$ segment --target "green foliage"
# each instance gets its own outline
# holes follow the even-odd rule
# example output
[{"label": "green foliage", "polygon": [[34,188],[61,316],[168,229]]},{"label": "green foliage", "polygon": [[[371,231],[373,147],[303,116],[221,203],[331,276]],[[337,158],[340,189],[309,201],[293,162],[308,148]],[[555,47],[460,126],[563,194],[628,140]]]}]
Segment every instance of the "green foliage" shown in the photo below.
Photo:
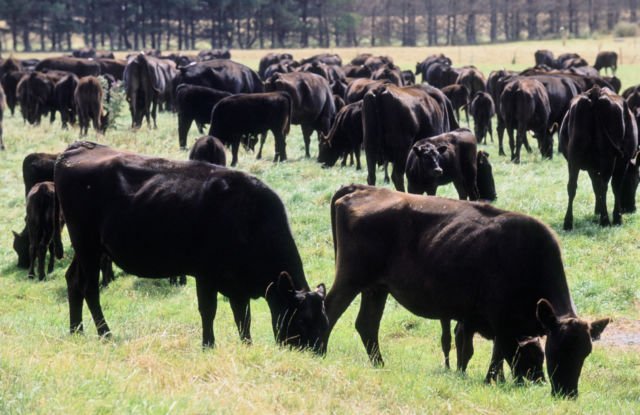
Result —
[{"label": "green foliage", "polygon": [[613,32],[615,37],[634,37],[637,35],[638,27],[637,23],[625,22],[620,22],[615,25]]},{"label": "green foliage", "polygon": [[122,82],[116,82],[112,87],[110,93],[110,99],[107,103],[107,94],[106,94],[108,83],[104,77],[100,76],[99,78],[104,92],[103,98],[103,108],[109,115],[109,129],[113,129],[117,128],[117,122],[123,114],[127,107],[126,93]]}]

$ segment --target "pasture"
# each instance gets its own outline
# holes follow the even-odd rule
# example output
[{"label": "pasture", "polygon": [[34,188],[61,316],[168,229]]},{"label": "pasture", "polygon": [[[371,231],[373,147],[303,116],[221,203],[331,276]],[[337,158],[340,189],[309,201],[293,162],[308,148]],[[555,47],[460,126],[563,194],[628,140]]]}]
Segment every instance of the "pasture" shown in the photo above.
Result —
[{"label": "pasture", "polygon": [[[43,283],[28,280],[26,271],[16,267],[11,230],[20,231],[24,223],[24,194],[21,169],[22,158],[32,151],[59,152],[78,138],[78,128],[62,132],[59,120],[33,127],[24,125],[18,111],[13,118],[6,112],[4,126],[7,151],[0,153],[0,294],[0,413],[445,413],[640,413],[640,214],[624,215],[622,227],[600,228],[593,213],[594,197],[586,172],[581,173],[574,207],[575,229],[571,232],[561,231],[567,200],[567,171],[565,158],[555,152],[553,161],[542,160],[538,152],[524,154],[519,166],[498,155],[497,141],[480,147],[491,154],[498,196],[495,206],[528,214],[550,225],[560,239],[569,286],[581,318],[610,317],[614,318],[586,362],[580,380],[580,395],[576,401],[551,398],[549,384],[516,387],[510,379],[504,384],[487,386],[483,382],[491,354],[491,342],[475,337],[476,351],[465,376],[445,369],[440,348],[440,323],[417,318],[389,299],[382,321],[380,343],[386,367],[373,369],[353,325],[358,308],[357,298],[333,330],[326,358],[279,348],[274,341],[265,300],[253,301],[252,347],[240,343],[228,303],[221,297],[216,320],[216,349],[202,352],[194,279],[189,279],[187,287],[170,287],[167,281],[142,280],[116,271],[117,279],[101,295],[105,316],[113,331],[113,339],[99,340],[89,313],[85,311],[85,336],[69,336],[65,273],[71,257],[69,238],[64,231],[65,257]],[[305,159],[301,130],[295,125],[287,138],[289,161],[273,166],[273,136],[268,137],[263,160],[257,161],[254,154],[241,150],[238,166],[269,184],[284,201],[310,286],[324,282],[330,288],[334,275],[334,258],[329,215],[329,200],[341,184],[366,183],[366,171],[347,166],[322,169],[315,159],[318,141],[312,139],[312,159]],[[391,55],[402,69],[414,69],[416,61],[438,51],[450,56],[456,66],[475,64],[487,75],[493,68],[519,69],[533,65],[533,51],[545,47],[557,53],[574,51],[592,62],[598,49],[623,52],[618,74],[624,87],[640,83],[640,48],[635,38],[619,42],[604,40],[506,44],[491,46],[438,48],[378,48],[373,53]],[[188,153],[178,150],[177,117],[166,112],[158,115],[158,129],[131,132],[129,111],[125,107],[116,127],[100,137],[91,130],[87,139],[134,152],[186,160]],[[255,69],[264,51],[233,51],[232,58]],[[347,61],[364,49],[335,49]],[[438,190],[440,196],[457,197],[452,184]],[[312,55],[316,50],[294,50],[294,58]],[[192,125],[188,145],[199,135]]]}]

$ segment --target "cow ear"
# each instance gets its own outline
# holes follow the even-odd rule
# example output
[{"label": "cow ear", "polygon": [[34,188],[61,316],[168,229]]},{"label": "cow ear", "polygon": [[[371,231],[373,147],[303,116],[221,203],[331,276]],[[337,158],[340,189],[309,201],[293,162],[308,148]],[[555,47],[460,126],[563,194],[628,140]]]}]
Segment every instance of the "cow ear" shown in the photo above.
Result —
[{"label": "cow ear", "polygon": [[295,292],[295,288],[292,280],[290,276],[287,272],[283,271],[279,276],[277,280],[276,285],[278,292],[285,297],[289,297],[293,293]]},{"label": "cow ear", "polygon": [[549,301],[545,299],[540,299],[537,304],[536,316],[538,320],[543,326],[546,330],[551,331],[557,328],[559,323],[553,307]]},{"label": "cow ear", "polygon": [[444,145],[437,147],[437,151],[441,154],[443,154],[447,151],[448,147]]},{"label": "cow ear", "polygon": [[322,283],[317,286],[316,291],[321,297],[323,300],[326,296],[326,288],[324,284]]},{"label": "cow ear", "polygon": [[599,340],[600,336],[608,324],[609,324],[610,320],[609,318],[605,318],[605,319],[596,320],[590,324],[590,330],[589,328],[591,339],[594,340]]}]

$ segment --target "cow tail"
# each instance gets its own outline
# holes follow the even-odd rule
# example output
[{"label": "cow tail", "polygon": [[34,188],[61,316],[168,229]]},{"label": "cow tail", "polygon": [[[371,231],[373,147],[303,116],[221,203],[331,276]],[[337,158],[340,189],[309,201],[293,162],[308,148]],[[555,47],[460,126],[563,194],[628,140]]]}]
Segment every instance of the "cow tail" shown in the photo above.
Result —
[{"label": "cow tail", "polygon": [[292,120],[293,112],[293,100],[289,93],[285,92],[281,93],[287,98],[288,106],[288,116],[285,127],[284,131],[285,135],[289,135]]}]

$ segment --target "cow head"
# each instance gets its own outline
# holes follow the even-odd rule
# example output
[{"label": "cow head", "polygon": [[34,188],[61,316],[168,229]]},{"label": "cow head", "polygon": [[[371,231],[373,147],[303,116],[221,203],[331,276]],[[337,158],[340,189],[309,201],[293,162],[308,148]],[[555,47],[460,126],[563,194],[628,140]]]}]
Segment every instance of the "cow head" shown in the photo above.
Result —
[{"label": "cow head", "polygon": [[442,176],[443,172],[441,165],[442,156],[445,154],[448,148],[446,145],[441,145],[437,146],[431,143],[423,143],[412,146],[412,150],[420,160],[420,165],[423,172],[425,174],[429,177],[438,177]]},{"label": "cow head", "polygon": [[323,283],[318,286],[315,291],[301,290],[296,290],[289,274],[283,271],[275,282],[271,283],[267,289],[265,296],[269,304],[272,315],[272,323],[276,340],[279,344],[296,348],[310,348],[319,353],[322,349],[322,339],[328,328],[329,323],[324,304],[326,289]]},{"label": "cow head", "polygon": [[329,137],[321,133],[319,144],[319,150],[318,157],[317,161],[323,165],[323,167],[330,167],[334,166],[340,155],[338,150],[334,148],[331,141]]},{"label": "cow head", "polygon": [[547,332],[547,338],[545,349],[545,353],[547,361],[547,372],[551,383],[553,395],[574,398],[578,396],[578,383],[582,367],[586,358],[592,352],[592,341],[599,339],[602,332],[606,327],[610,320],[606,318],[589,323],[576,317],[558,317],[551,303],[545,299],[540,299],[537,304],[537,318]]},{"label": "cow head", "polygon": [[29,238],[25,228],[23,232],[19,234],[14,231],[12,231],[14,237],[13,248],[18,256],[18,261],[17,265],[21,268],[28,268],[30,260],[29,259]]}]

